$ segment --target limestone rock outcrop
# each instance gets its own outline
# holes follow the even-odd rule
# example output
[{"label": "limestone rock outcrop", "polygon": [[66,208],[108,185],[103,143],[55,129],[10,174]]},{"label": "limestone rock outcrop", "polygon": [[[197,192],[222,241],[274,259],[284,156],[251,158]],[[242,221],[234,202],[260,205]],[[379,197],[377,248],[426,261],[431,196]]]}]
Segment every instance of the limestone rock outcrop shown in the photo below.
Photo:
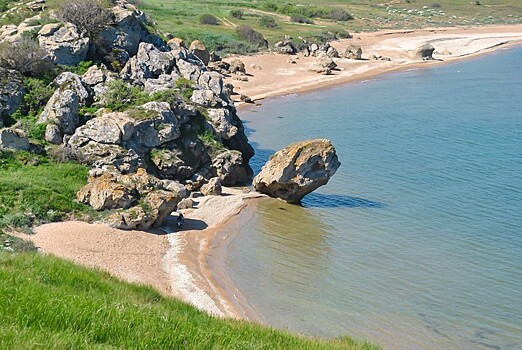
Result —
[{"label": "limestone rock outcrop", "polygon": [[435,48],[429,43],[425,43],[419,46],[412,52],[411,57],[414,60],[424,60],[424,61],[428,60],[432,60],[434,59],[432,55],[435,50]]},{"label": "limestone rock outcrop", "polygon": [[354,45],[349,45],[345,50],[345,51],[343,54],[343,58],[357,60],[361,60],[362,56],[362,50],[360,46]]},{"label": "limestone rock outcrop", "polygon": [[43,26],[41,30],[38,33],[38,38],[40,46],[46,50],[53,61],[58,64],[73,66],[86,59],[89,48],[89,39],[79,32],[76,26],[70,23],[51,23]]},{"label": "limestone rock outcrop", "polygon": [[7,69],[0,67],[0,127],[3,127],[3,118],[9,116],[15,112],[22,100],[24,94],[23,79],[22,75],[18,72],[14,70]]},{"label": "limestone rock outcrop", "polygon": [[68,72],[64,72],[57,77],[53,83],[57,88],[46,105],[38,120],[39,123],[53,123],[59,126],[61,133],[66,134],[73,134],[76,129],[79,125],[79,120],[78,111],[80,106],[89,100],[90,96],[81,79],[78,75]]},{"label": "limestone rock outcrop", "polygon": [[336,68],[338,66],[337,65],[333,59],[325,54],[323,54],[317,58],[317,61],[310,66],[309,71],[327,75],[331,73],[332,69]]},{"label": "limestone rock outcrop", "polygon": [[25,151],[30,149],[30,144],[26,134],[21,130],[16,129],[12,128],[4,128],[0,130],[0,150],[25,150]]},{"label": "limestone rock outcrop", "polygon": [[87,184],[77,194],[78,201],[88,204],[97,210],[120,209],[124,210],[113,214],[110,220],[112,226],[124,229],[147,229],[152,226],[157,227],[175,210],[178,203],[187,196],[185,188],[180,184],[161,180],[147,173],[145,169],[140,168],[134,174],[126,175],[121,175],[117,173],[106,172],[99,176],[90,176]]},{"label": "limestone rock outcrop", "polygon": [[321,186],[326,184],[335,173],[340,165],[335,149],[329,140],[323,139],[316,139],[294,143],[275,153],[263,167],[260,173],[255,177],[253,182],[254,188],[258,191],[284,200],[291,203],[299,203],[304,196]]}]

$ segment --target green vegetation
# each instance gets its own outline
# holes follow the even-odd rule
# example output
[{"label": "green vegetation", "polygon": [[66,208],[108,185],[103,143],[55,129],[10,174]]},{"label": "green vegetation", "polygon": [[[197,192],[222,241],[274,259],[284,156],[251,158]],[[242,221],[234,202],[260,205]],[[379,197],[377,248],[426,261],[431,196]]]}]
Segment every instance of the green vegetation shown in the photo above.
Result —
[{"label": "green vegetation", "polygon": [[77,191],[86,183],[88,169],[83,165],[71,163],[57,163],[50,160],[45,157],[26,152],[14,152],[0,151],[0,230],[7,228],[27,229],[36,224],[61,220],[78,215],[87,215],[93,212],[89,207],[75,201]]},{"label": "green vegetation", "polygon": [[[476,6],[474,1],[466,0],[401,0],[391,3],[377,3],[372,0],[309,0],[304,3],[296,0],[282,2],[271,0],[260,0],[255,2],[247,0],[225,0],[203,1],[180,0],[169,2],[158,0],[142,0],[144,10],[151,15],[161,31],[168,32],[189,42],[195,39],[201,39],[210,50],[215,50],[222,54],[231,53],[246,54],[260,48],[249,44],[248,40],[239,36],[236,30],[238,26],[247,25],[260,34],[272,44],[287,35],[295,39],[302,37],[315,41],[319,41],[352,32],[365,31],[374,31],[380,29],[396,29],[445,26],[522,23],[522,2],[515,0],[489,0],[481,6]],[[200,14],[211,14],[218,20],[217,25],[212,26],[212,33],[209,33],[209,26],[199,23]],[[273,17],[277,24],[277,28],[266,27],[261,20],[262,16]]]},{"label": "green vegetation", "polygon": [[368,343],[360,343],[345,337],[328,341],[310,339],[250,323],[214,318],[186,304],[171,298],[163,297],[151,288],[124,283],[104,273],[80,267],[54,257],[30,253],[14,254],[0,251],[0,295],[7,296],[0,298],[0,348],[5,349],[230,349],[347,349],[373,350],[379,348]]}]

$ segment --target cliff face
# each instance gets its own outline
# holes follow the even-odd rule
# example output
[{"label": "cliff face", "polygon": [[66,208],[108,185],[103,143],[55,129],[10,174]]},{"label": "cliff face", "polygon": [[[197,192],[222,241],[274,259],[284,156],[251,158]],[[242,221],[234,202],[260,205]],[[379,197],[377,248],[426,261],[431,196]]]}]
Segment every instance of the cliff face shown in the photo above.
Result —
[{"label": "cliff face", "polygon": [[[129,204],[154,196],[151,190],[144,191],[125,189],[125,201],[111,199],[116,195],[109,190],[118,187],[120,176],[144,172],[160,181],[175,182],[191,191],[196,191],[212,178],[217,178],[225,185],[243,184],[251,178],[252,171],[248,163],[254,152],[244,132],[243,125],[230,98],[234,87],[223,84],[223,77],[220,73],[208,70],[202,60],[191,51],[175,43],[168,45],[158,36],[147,31],[145,15],[131,4],[119,0],[111,10],[113,21],[93,40],[71,23],[56,23],[32,26],[31,33],[50,59],[56,64],[75,65],[87,59],[96,62],[82,76],[68,71],[59,74],[51,84],[54,90],[37,121],[45,130],[46,148],[60,152],[67,158],[75,159],[92,167],[89,187],[79,199],[99,209],[129,208]],[[25,91],[21,82],[21,75],[14,71],[1,68],[2,76],[17,78],[1,79],[0,117],[6,120],[18,107]],[[1,27],[0,40],[15,45],[24,35],[28,21],[24,25]],[[169,199],[169,203],[177,202],[188,193],[177,186],[169,186],[175,189],[176,200]],[[98,177],[112,186],[95,186]],[[170,189],[163,184],[159,189],[164,192]],[[18,124],[9,128],[18,130]],[[111,203],[108,207],[98,204]],[[176,206],[168,205],[170,211]]]}]

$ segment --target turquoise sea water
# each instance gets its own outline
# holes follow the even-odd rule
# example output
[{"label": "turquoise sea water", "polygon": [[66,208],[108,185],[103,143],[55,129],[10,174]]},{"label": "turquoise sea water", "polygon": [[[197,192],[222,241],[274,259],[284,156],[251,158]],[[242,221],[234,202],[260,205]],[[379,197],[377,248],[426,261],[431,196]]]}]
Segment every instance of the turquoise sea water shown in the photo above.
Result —
[{"label": "turquoise sea water", "polygon": [[273,152],[294,141],[319,137],[331,138],[342,164],[330,183],[305,198],[302,207],[289,205],[277,200],[264,201],[257,212],[229,246],[227,267],[231,278],[265,321],[277,327],[318,336],[348,335],[377,342],[387,349],[522,349],[522,50],[519,46],[461,63],[388,75],[374,80],[316,92],[264,101],[262,105],[240,113],[258,152],[252,166],[257,171]]}]

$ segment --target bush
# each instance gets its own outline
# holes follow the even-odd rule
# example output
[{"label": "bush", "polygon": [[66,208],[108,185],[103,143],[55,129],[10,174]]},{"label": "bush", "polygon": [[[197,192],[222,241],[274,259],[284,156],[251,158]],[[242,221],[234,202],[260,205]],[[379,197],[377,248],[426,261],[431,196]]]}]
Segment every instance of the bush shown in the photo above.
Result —
[{"label": "bush", "polygon": [[257,46],[258,47],[263,47],[267,48],[268,47],[268,43],[261,33],[254,31],[250,26],[244,25],[242,25],[238,27],[237,26],[236,31],[237,35],[242,39],[243,39]]},{"label": "bush", "polygon": [[26,78],[24,81],[24,85],[26,92],[23,99],[23,113],[26,115],[38,116],[42,111],[44,107],[53,94],[54,90],[49,84],[47,84],[42,80],[34,78]]},{"label": "bush", "polygon": [[342,9],[337,8],[329,11],[323,18],[325,17],[332,20],[339,21],[346,21],[353,20],[353,16],[344,10]]},{"label": "bush", "polygon": [[259,21],[260,26],[267,28],[277,28],[278,26],[274,18],[269,16],[262,16]]},{"label": "bush", "polygon": [[66,22],[70,22],[76,25],[81,32],[85,32],[89,37],[94,39],[100,31],[107,27],[112,21],[112,12],[104,6],[104,3],[100,0],[74,0],[70,1],[62,1],[57,13],[60,20]]},{"label": "bush", "polygon": [[234,18],[238,19],[242,19],[244,14],[242,10],[232,10],[231,12],[230,10],[230,15]]},{"label": "bush", "polygon": [[139,88],[128,84],[123,81],[118,79],[113,81],[108,84],[108,88],[102,96],[102,100],[105,106],[113,111],[122,111],[141,102],[146,102],[145,93]]},{"label": "bush", "polygon": [[217,25],[218,23],[218,19],[214,16],[210,14],[202,14],[199,19],[201,24],[208,25]]},{"label": "bush", "polygon": [[314,23],[312,19],[299,15],[296,14],[292,15],[291,18],[290,18],[292,22],[308,24],[312,24]]},{"label": "bush", "polygon": [[47,53],[33,38],[26,36],[22,36],[21,40],[13,43],[9,42],[4,42],[0,44],[0,65],[4,67],[16,70],[27,76],[39,77],[51,70],[54,65],[48,57]]}]

